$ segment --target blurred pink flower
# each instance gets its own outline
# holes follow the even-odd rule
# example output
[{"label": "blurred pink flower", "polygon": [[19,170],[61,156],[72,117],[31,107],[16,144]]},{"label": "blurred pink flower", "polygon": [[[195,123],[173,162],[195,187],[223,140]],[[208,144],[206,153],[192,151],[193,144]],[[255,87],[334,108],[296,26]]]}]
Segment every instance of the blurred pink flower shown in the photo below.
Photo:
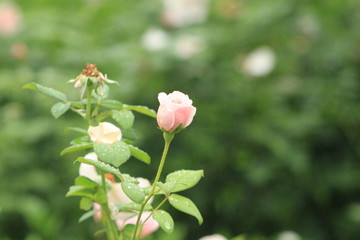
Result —
[{"label": "blurred pink flower", "polygon": [[20,26],[21,18],[21,14],[17,7],[16,6],[12,4],[8,4],[4,3],[5,4],[0,4],[0,35],[7,36],[11,36],[13,35],[19,30]]},{"label": "blurred pink flower", "polygon": [[174,92],[167,95],[166,93],[162,92],[158,94],[158,98],[160,105],[157,114],[157,122],[160,128],[164,129],[166,131],[171,132],[175,130],[181,123],[183,128],[187,127],[191,123],[196,112],[196,108],[192,106],[192,101],[187,95],[183,93],[178,91],[174,91]]}]

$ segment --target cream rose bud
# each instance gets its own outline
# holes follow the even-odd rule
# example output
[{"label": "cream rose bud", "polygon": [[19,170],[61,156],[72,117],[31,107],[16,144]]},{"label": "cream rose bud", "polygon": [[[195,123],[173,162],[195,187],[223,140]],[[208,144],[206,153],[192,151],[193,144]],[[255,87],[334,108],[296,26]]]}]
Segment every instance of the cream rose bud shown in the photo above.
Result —
[{"label": "cream rose bud", "polygon": [[88,130],[88,133],[92,141],[94,142],[106,144],[113,144],[121,140],[122,136],[121,130],[119,128],[112,124],[108,122],[102,122],[97,126],[90,126]]},{"label": "cream rose bud", "polygon": [[157,114],[157,122],[159,127],[169,132],[174,131],[181,123],[183,128],[187,127],[191,123],[196,112],[196,108],[192,105],[192,101],[187,95],[179,91],[175,91],[167,95],[167,94],[163,92],[159,93],[158,98],[160,105]]}]

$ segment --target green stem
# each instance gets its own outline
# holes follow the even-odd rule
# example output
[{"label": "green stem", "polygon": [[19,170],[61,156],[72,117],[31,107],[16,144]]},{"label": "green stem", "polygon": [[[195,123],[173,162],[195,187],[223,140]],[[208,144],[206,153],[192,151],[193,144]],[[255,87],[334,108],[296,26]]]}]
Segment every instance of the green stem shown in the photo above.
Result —
[{"label": "green stem", "polygon": [[170,195],[166,195],[166,196],[163,200],[157,207],[153,209],[150,215],[143,221],[142,225],[151,217],[153,213],[157,211],[168,199]]},{"label": "green stem", "polygon": [[118,232],[114,222],[113,220],[112,222],[110,210],[108,206],[108,200],[107,195],[106,182],[104,172],[100,170],[102,182],[102,187],[105,192],[105,197],[106,201],[105,203],[101,205],[102,213],[103,218],[105,219],[106,229],[107,236],[109,240],[118,240]]},{"label": "green stem", "polygon": [[[104,172],[99,169],[98,169],[100,173],[102,182],[102,187],[104,191],[105,196],[105,200],[104,203],[101,203],[101,208],[102,216],[104,223],[106,227],[106,231],[107,239],[110,240],[119,240],[118,231],[114,221],[111,218],[111,213],[109,208],[107,194],[107,190],[105,176]],[[93,84],[88,82],[87,89],[87,98],[86,113],[85,118],[88,122],[89,126],[92,126],[92,111],[91,106],[92,96]]]},{"label": "green stem", "polygon": [[86,114],[86,118],[90,127],[92,124],[91,107],[92,94],[93,86],[87,86],[87,97]]},{"label": "green stem", "polygon": [[140,209],[136,223],[134,232],[132,238],[132,240],[136,240],[138,235],[138,231],[141,231],[141,227],[139,230],[139,227],[141,219],[142,214],[147,203],[153,196],[155,191],[156,186],[160,178],[165,162],[169,148],[170,144],[174,137],[173,133],[164,132],[163,135],[165,142],[164,148],[160,162],[155,179],[152,186],[150,193],[147,197],[143,202]]}]

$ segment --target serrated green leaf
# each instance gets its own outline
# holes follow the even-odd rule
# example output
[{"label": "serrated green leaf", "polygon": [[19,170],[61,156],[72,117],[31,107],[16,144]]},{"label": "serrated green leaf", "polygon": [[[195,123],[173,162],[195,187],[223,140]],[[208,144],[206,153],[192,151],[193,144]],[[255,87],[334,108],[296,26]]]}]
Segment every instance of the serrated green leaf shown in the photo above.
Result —
[{"label": "serrated green leaf", "polygon": [[91,217],[96,214],[96,213],[100,211],[100,209],[97,209],[89,211],[82,215],[79,219],[79,223]]},{"label": "serrated green leaf", "polygon": [[[116,206],[120,212],[126,211],[127,212],[140,211],[141,207],[141,204],[133,202],[125,204],[116,204]],[[144,211],[150,211],[152,210],[152,206],[150,204],[146,204],[144,208]]]},{"label": "serrated green leaf", "polygon": [[169,203],[176,209],[183,212],[193,216],[198,219],[199,224],[202,224],[203,220],[201,214],[196,206],[191,200],[187,198],[176,194],[172,194],[169,198]]},{"label": "serrated green leaf", "polygon": [[175,183],[176,185],[172,192],[176,192],[185,190],[190,188],[197,184],[201,178],[202,176],[203,178],[204,174],[203,170],[180,170],[175,172],[174,172],[167,175],[166,179],[166,183]]},{"label": "serrated green leaf", "polygon": [[90,188],[82,186],[71,186],[69,189],[68,193],[67,191],[66,197],[77,196],[83,197],[87,197],[92,198],[94,193],[95,193],[96,189],[92,188]]},{"label": "serrated green leaf", "polygon": [[56,99],[64,102],[67,101],[66,95],[63,93],[59,91],[52,88],[46,87],[45,86],[32,82],[34,83],[29,83],[23,86],[23,88],[28,89],[37,90],[41,93]]},{"label": "serrated green leaf", "polygon": [[142,190],[140,186],[136,184],[127,182],[122,182],[121,185],[122,189],[127,196],[133,201],[137,203],[141,203],[145,198],[145,194]]},{"label": "serrated green leaf", "polygon": [[54,117],[55,118],[57,119],[58,118],[69,110],[71,105],[69,104],[71,103],[67,103],[59,102],[55,104],[54,104],[51,109],[51,113]]},{"label": "serrated green leaf", "polygon": [[120,102],[116,100],[107,99],[102,101],[101,100],[100,106],[102,106],[109,109],[114,110],[122,110],[123,108],[123,104]]},{"label": "serrated green leaf", "polygon": [[115,109],[112,114],[112,118],[119,124],[122,129],[128,129],[132,128],[134,121],[134,116],[132,112],[128,110],[115,111]]},{"label": "serrated green leaf", "polygon": [[116,167],[118,167],[122,164],[126,162],[130,157],[130,151],[128,146],[124,142],[120,141],[110,145],[99,143],[94,142],[94,150],[100,160],[106,163],[111,164]]},{"label": "serrated green leaf", "polygon": [[84,163],[89,164],[94,166],[106,172],[111,173],[117,176],[121,179],[123,179],[121,172],[116,168],[108,164],[98,160],[89,159],[89,158],[80,157],[75,160],[82,163]]},{"label": "serrated green leaf", "polygon": [[145,152],[138,148],[132,145],[128,145],[128,146],[130,150],[131,155],[137,159],[147,164],[149,164],[151,163],[151,159],[149,155]]},{"label": "serrated green leaf", "polygon": [[90,198],[84,197],[82,199],[81,197],[80,204],[80,208],[81,210],[85,210],[86,211],[91,209],[93,204],[93,202]]},{"label": "serrated green leaf", "polygon": [[155,111],[145,106],[135,105],[125,105],[124,103],[124,109],[135,111],[140,113],[151,117],[156,118],[157,115]]},{"label": "serrated green leaf", "polygon": [[69,147],[64,149],[60,154],[61,156],[67,153],[73,152],[81,150],[88,149],[93,147],[93,143],[80,143],[82,144],[73,145]]},{"label": "serrated green leaf", "polygon": [[86,187],[89,188],[94,188],[99,186],[98,183],[95,182],[88,178],[84,176],[80,176],[75,179],[75,185],[80,186]]},{"label": "serrated green leaf", "polygon": [[170,214],[163,210],[158,210],[153,213],[153,218],[158,222],[160,226],[165,232],[169,234],[173,232],[174,226],[174,222]]}]

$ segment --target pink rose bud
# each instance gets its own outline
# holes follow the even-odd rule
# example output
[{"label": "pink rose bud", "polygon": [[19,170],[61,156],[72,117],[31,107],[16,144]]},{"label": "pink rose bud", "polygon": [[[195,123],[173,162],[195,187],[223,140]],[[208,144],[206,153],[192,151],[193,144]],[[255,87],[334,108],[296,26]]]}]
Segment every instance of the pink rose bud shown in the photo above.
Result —
[{"label": "pink rose bud", "polygon": [[173,93],[167,94],[163,92],[159,93],[158,98],[160,105],[157,114],[157,122],[160,128],[166,131],[171,132],[175,130],[181,123],[183,128],[187,127],[191,123],[196,112],[196,108],[192,105],[192,101],[187,95],[183,93],[178,91],[174,91]]},{"label": "pink rose bud", "polygon": [[101,122],[97,127],[90,126],[88,130],[88,133],[90,137],[93,142],[101,143],[110,145],[117,142],[121,140],[122,136],[121,130],[119,128],[112,124],[108,122]]}]

